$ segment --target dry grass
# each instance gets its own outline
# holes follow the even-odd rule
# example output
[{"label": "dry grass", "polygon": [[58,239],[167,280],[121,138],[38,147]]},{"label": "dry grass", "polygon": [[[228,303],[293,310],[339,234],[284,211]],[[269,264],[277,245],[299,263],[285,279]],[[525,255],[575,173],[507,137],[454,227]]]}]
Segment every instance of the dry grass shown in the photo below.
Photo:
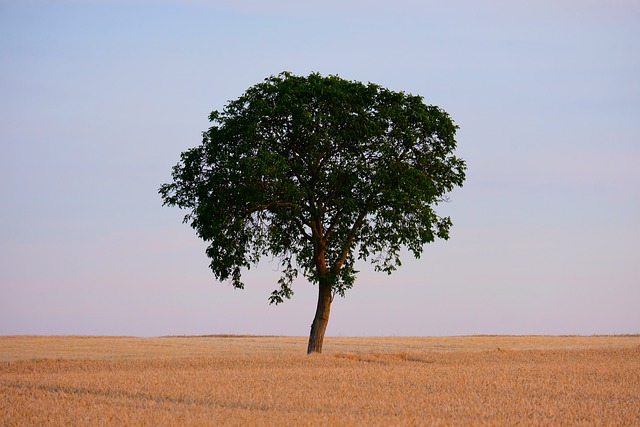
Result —
[{"label": "dry grass", "polygon": [[614,425],[640,425],[640,336],[566,337],[517,337],[495,336],[452,337],[326,338],[324,355],[304,355],[305,337],[209,337],[128,338],[122,337],[0,337],[0,425],[352,425]]}]

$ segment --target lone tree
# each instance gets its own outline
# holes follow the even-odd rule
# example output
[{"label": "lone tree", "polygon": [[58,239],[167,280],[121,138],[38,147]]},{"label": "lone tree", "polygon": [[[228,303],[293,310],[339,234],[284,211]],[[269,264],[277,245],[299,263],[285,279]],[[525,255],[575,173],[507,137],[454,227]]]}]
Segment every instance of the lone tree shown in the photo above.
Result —
[{"label": "lone tree", "polygon": [[240,272],[258,263],[263,255],[271,254],[278,260],[282,275],[269,300],[277,305],[293,295],[292,282],[300,273],[318,287],[318,302],[309,337],[308,353],[321,352],[332,301],[336,294],[342,296],[354,283],[357,271],[354,267],[356,259],[370,260],[378,271],[390,273],[401,265],[400,250],[405,246],[416,258],[421,255],[424,245],[437,238],[448,239],[451,219],[437,216],[433,208],[456,186],[461,186],[465,177],[465,161],[454,156],[456,127],[447,113],[435,106],[426,105],[421,97],[392,91],[382,87],[314,73],[304,77],[284,72],[250,88],[240,97],[228,103],[222,111],[214,111],[208,116],[213,125],[204,133],[202,145],[183,152],[172,173],[173,182],[162,185],[159,191],[165,204],[190,210],[184,218],[208,244],[206,252],[211,261],[210,267],[217,279],[230,282],[236,288],[244,288]]}]

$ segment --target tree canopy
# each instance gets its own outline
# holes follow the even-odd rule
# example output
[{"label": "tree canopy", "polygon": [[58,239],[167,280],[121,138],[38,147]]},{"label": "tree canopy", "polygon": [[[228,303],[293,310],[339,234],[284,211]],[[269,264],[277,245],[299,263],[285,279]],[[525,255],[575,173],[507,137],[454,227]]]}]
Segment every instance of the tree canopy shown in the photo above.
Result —
[{"label": "tree canopy", "polygon": [[314,73],[305,77],[283,72],[251,87],[242,96],[209,115],[212,126],[203,133],[202,144],[182,153],[180,161],[173,169],[172,182],[165,184],[159,190],[165,204],[189,210],[184,219],[208,245],[206,252],[210,260],[210,268],[217,279],[230,282],[235,288],[243,288],[242,271],[256,264],[265,255],[274,256],[280,264],[282,275],[269,300],[277,304],[293,295],[292,282],[300,273],[319,288],[319,302],[312,328],[308,352],[321,351],[331,301],[335,293],[342,296],[353,286],[356,275],[355,264],[358,259],[371,261],[377,270],[390,273],[401,265],[400,252],[404,246],[417,258],[426,244],[438,238],[448,239],[451,219],[438,216],[434,209],[454,187],[463,185],[466,163],[454,155],[456,126],[447,113],[438,107],[425,104],[422,97],[389,90],[380,86]]}]

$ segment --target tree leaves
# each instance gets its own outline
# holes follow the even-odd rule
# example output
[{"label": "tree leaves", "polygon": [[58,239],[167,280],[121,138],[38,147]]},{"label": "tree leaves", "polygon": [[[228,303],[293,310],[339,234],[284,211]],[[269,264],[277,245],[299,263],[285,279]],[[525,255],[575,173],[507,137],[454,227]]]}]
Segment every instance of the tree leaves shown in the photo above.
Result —
[{"label": "tree leaves", "polygon": [[173,170],[173,181],[159,188],[164,204],[189,210],[185,219],[208,244],[207,253],[213,273],[220,280],[230,280],[234,287],[242,288],[241,271],[258,262],[263,255],[270,254],[278,258],[283,272],[278,288],[270,295],[270,301],[277,304],[292,296],[292,281],[301,273],[312,282],[325,281],[341,296],[355,283],[355,258],[369,259],[382,271],[389,273],[400,265],[399,250],[405,246],[418,258],[425,245],[437,237],[447,239],[451,222],[449,218],[439,218],[432,209],[445,194],[464,182],[466,162],[454,156],[456,127],[446,112],[424,103],[421,97],[391,91],[374,84],[365,84],[315,73],[303,78],[286,72],[269,78],[252,87],[222,110],[210,113],[212,125],[203,135],[202,145],[184,152]]}]

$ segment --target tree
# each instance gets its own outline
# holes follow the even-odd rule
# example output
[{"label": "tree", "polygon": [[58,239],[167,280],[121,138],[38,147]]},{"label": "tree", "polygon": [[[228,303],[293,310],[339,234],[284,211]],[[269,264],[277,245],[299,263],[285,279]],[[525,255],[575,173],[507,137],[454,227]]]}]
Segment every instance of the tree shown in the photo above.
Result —
[{"label": "tree", "polygon": [[433,209],[456,186],[461,186],[465,177],[466,162],[454,156],[456,126],[447,113],[435,106],[426,105],[421,97],[393,91],[371,83],[367,84],[315,73],[303,77],[284,72],[251,87],[236,100],[230,101],[222,111],[214,111],[208,116],[213,125],[204,133],[202,144],[183,152],[172,173],[173,182],[162,185],[159,191],[165,204],[190,210],[184,218],[208,244],[206,251],[212,272],[219,281],[230,281],[235,288],[244,288],[240,272],[258,263],[262,256],[270,254],[278,260],[282,275],[270,297],[270,303],[279,304],[293,295],[292,282],[301,273],[318,288],[318,300],[309,338],[308,353],[321,352],[332,301],[336,294],[342,296],[353,286],[357,271],[354,267],[357,259],[370,260],[378,271],[390,273],[400,266],[400,250],[405,246],[416,258],[421,255],[424,245],[437,238],[448,239],[451,219],[437,215]]}]

